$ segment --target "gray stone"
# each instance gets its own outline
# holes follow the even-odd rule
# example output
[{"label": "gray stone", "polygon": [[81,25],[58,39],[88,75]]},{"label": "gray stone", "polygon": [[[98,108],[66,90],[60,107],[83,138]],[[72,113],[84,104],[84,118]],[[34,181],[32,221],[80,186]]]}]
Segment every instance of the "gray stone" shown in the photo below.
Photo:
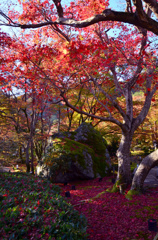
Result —
[{"label": "gray stone", "polygon": [[49,147],[46,155],[43,159],[41,163],[38,164],[36,169],[37,175],[39,175],[50,178],[54,182],[68,182],[76,180],[84,179],[92,179],[96,177],[103,177],[110,173],[111,169],[111,163],[110,156],[106,147],[106,142],[98,131],[94,129],[92,125],[86,123],[82,123],[77,130],[71,133],[65,133],[55,134],[53,137],[53,144]]},{"label": "gray stone", "polygon": [[158,184],[158,167],[157,166],[153,168],[149,171],[149,172],[144,182],[145,183],[149,183],[154,182]]}]

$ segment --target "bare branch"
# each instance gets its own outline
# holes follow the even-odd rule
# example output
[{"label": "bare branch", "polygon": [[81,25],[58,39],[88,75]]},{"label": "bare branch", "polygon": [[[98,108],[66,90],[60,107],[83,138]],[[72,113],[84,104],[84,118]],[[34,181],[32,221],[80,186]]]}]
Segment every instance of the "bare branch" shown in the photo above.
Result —
[{"label": "bare branch", "polygon": [[[90,85],[89,89],[98,103],[108,112],[110,117],[112,117],[112,115],[110,111],[107,106],[108,105],[103,104],[99,99],[97,95],[96,97],[96,93],[93,91],[93,87]],[[99,95],[99,94],[98,93],[98,95]]]},{"label": "bare branch", "polygon": [[59,17],[63,17],[63,9],[61,5],[61,0],[53,0],[54,3],[57,9],[58,15]]},{"label": "bare branch", "polygon": [[116,119],[115,119],[112,117],[103,117],[96,115],[91,114],[87,112],[81,110],[71,104],[65,96],[63,91],[60,95],[63,99],[63,100],[68,107],[69,107],[75,111],[81,114],[83,114],[92,118],[98,119],[102,121],[109,121],[114,123],[119,126],[120,126],[121,129],[124,129],[125,127],[125,125],[121,123],[121,122]]},{"label": "bare branch", "polygon": [[[12,23],[13,25],[16,24],[16,23],[11,20],[13,19],[11,19],[5,14],[0,10],[0,14],[3,18],[4,16],[4,20],[5,19],[10,23],[8,24]],[[1,24],[0,23],[0,25],[1,25]]]},{"label": "bare branch", "polygon": [[129,12],[133,13],[132,7],[131,0],[126,0],[126,10],[124,11]]},{"label": "bare branch", "polygon": [[60,30],[62,29],[58,29],[60,28],[56,25],[58,24],[52,24],[51,27],[58,35],[58,36],[62,37],[60,36],[64,37],[61,39],[65,39],[69,42],[70,42],[70,38],[62,31]]},{"label": "bare branch", "polygon": [[158,19],[158,2],[155,0],[143,0],[146,4],[151,10],[155,15]]},{"label": "bare branch", "polygon": [[107,92],[102,89],[102,88],[92,76],[91,77],[90,75],[91,79],[89,79],[93,81],[95,86],[97,86],[100,92],[102,92],[103,95],[110,101],[113,106],[114,107],[116,108],[126,122],[127,118],[127,117],[125,113],[121,107],[119,105]]},{"label": "bare branch", "polygon": [[[50,25],[51,29],[60,37],[63,39],[66,39],[69,43],[70,41],[70,40],[68,36],[56,25],[58,24],[54,24]],[[47,16],[47,12],[43,7],[42,9],[38,8],[38,11],[41,12],[41,13],[46,21],[47,22],[52,21],[51,17],[49,17]]]},{"label": "bare branch", "polygon": [[122,93],[124,96],[124,89],[122,88],[121,87],[119,82],[117,76],[115,69],[115,67],[114,67],[110,68],[110,69],[113,75],[114,83],[116,87],[117,90],[121,92],[119,93]]},{"label": "bare branch", "polygon": [[147,16],[143,8],[142,1],[140,0],[133,0],[133,3],[136,8],[136,13],[138,17],[138,18],[146,20],[146,16]]}]

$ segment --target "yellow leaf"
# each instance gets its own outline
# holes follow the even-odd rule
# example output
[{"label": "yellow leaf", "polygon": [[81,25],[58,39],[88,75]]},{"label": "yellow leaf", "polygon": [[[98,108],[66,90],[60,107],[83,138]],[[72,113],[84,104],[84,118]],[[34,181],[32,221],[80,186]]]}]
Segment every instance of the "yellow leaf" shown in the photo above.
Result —
[{"label": "yellow leaf", "polygon": [[65,54],[67,54],[68,50],[67,52],[67,49],[63,49],[62,52]]},{"label": "yellow leaf", "polygon": [[80,35],[79,38],[81,41],[84,39],[82,35]]}]

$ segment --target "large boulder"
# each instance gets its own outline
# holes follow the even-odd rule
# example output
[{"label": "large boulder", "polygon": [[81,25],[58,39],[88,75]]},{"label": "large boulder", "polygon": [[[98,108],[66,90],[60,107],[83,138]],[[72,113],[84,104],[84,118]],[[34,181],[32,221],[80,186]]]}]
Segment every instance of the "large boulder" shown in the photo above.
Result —
[{"label": "large boulder", "polygon": [[106,147],[106,142],[98,131],[94,129],[92,125],[86,123],[82,123],[77,130],[71,133],[63,133],[57,134],[53,136],[53,144],[48,148],[47,153],[41,162],[37,166],[36,170],[37,174],[45,177],[49,177],[53,182],[66,182],[83,179],[92,179],[96,177],[103,177],[110,173],[111,169],[111,162],[110,157],[108,151]]}]

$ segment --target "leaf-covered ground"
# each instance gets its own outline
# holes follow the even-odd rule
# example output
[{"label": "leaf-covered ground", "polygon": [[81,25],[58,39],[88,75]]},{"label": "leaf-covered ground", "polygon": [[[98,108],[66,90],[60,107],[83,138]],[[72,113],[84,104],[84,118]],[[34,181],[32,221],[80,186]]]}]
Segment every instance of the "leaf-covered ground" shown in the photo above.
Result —
[{"label": "leaf-covered ground", "polygon": [[[53,184],[47,181],[26,174],[0,173],[0,239],[7,240],[26,239],[30,239],[34,240],[39,239],[46,239],[58,240],[62,239],[69,240],[82,240],[86,239],[91,240],[132,240],[136,239],[143,240],[152,240],[157,233],[151,233],[148,229],[148,219],[152,218],[158,220],[158,188],[149,188],[145,194],[134,196],[132,200],[127,200],[124,195],[117,193],[110,193],[105,190],[112,186],[111,177],[106,177],[100,182],[96,179],[92,180],[69,183],[65,186],[62,184]],[[70,198],[65,197],[65,191],[69,191],[71,195]],[[83,214],[87,219],[87,229],[88,237],[85,236],[86,226],[86,222]],[[76,185],[76,190],[72,190],[72,185]],[[60,191],[59,186],[61,189],[61,196]]]},{"label": "leaf-covered ground", "polygon": [[[158,188],[151,188],[147,190],[145,194],[141,195],[134,196],[132,200],[127,200],[124,195],[117,193],[112,193],[106,192],[106,189],[112,186],[111,179],[112,178],[106,177],[100,182],[96,179],[88,181],[85,181],[68,184],[67,186],[62,186],[62,193],[64,197],[65,191],[70,191],[71,197],[67,200],[74,205],[75,209],[82,213],[86,216],[88,223],[87,233],[89,234],[88,240],[132,240],[136,239],[143,240],[151,240],[155,237],[156,233],[148,231],[148,219],[156,219],[158,223]],[[71,184],[76,185],[76,190],[71,190]]]}]

